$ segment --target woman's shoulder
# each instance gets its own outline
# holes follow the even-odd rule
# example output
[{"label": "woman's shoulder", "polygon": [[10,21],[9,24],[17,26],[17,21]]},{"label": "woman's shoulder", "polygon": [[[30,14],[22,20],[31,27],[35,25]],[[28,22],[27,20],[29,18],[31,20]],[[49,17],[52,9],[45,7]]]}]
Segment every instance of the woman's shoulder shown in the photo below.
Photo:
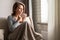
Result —
[{"label": "woman's shoulder", "polygon": [[10,15],[9,14],[8,19],[12,19],[12,15]]}]

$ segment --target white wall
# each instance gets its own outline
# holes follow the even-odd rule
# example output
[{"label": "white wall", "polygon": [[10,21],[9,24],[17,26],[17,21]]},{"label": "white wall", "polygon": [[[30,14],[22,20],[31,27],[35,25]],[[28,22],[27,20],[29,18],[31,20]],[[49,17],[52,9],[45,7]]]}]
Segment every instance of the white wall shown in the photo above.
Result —
[{"label": "white wall", "polygon": [[5,18],[12,13],[12,9],[13,5],[16,0],[0,0],[0,19],[1,17],[5,17]]}]

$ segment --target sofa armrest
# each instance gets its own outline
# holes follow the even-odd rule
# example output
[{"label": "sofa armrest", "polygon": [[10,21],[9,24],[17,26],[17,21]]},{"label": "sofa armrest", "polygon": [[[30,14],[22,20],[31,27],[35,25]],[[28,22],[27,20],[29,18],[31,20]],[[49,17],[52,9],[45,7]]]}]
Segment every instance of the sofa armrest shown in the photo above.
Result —
[{"label": "sofa armrest", "polygon": [[4,40],[4,29],[0,29],[0,40]]}]

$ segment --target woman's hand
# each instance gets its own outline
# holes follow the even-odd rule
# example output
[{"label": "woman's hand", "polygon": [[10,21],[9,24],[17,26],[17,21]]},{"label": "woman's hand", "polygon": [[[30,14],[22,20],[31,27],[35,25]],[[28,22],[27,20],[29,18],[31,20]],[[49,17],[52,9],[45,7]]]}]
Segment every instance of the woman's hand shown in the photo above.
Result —
[{"label": "woman's hand", "polygon": [[22,19],[21,15],[20,17],[19,15],[17,21],[21,23],[23,22]]},{"label": "woman's hand", "polygon": [[18,22],[23,23],[21,22],[25,22],[24,21],[27,16],[27,14],[23,14],[20,16],[18,16]]},{"label": "woman's hand", "polygon": [[22,14],[21,17],[22,17],[22,21],[24,21],[27,16],[27,14]]}]

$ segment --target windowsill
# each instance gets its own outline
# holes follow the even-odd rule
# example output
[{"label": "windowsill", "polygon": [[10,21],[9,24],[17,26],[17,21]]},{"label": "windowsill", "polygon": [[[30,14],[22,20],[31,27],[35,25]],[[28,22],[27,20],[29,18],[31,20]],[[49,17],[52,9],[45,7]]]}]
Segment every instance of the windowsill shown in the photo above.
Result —
[{"label": "windowsill", "polygon": [[36,23],[39,24],[44,25],[48,25],[48,23]]}]

